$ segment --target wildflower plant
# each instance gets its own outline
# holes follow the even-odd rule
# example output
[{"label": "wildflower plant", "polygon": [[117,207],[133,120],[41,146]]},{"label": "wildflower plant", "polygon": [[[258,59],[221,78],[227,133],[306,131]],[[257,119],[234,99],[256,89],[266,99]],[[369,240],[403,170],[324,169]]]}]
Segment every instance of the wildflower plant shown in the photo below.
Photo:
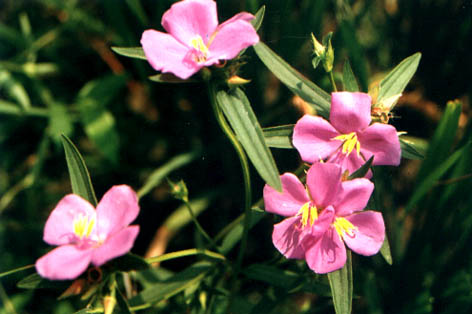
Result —
[{"label": "wildflower plant", "polygon": [[[118,55],[146,61],[139,64],[140,73],[149,73],[152,84],[194,83],[192,98],[206,97],[193,112],[192,119],[206,116],[201,124],[208,128],[219,127],[211,136],[225,139],[203,153],[201,143],[190,152],[176,156],[154,171],[127,166],[131,152],[144,159],[140,145],[135,152],[119,147],[119,131],[125,121],[120,121],[102,104],[111,102],[110,92],[116,86],[127,87],[140,101],[150,95],[136,80],[117,75],[87,83],[78,94],[70,112],[37,81],[33,86],[41,91],[38,98],[47,100],[48,130],[60,128],[53,141],[63,148],[71,186],[48,211],[42,231],[44,242],[55,247],[32,259],[30,265],[2,273],[0,277],[31,269],[36,271],[18,282],[20,288],[60,287],[59,298],[79,295],[83,313],[183,312],[194,313],[286,313],[292,311],[316,313],[327,309],[316,302],[333,307],[337,314],[352,313],[354,278],[358,276],[356,295],[374,294],[369,288],[381,265],[392,264],[392,255],[405,264],[400,237],[394,237],[393,254],[390,250],[391,234],[400,227],[391,221],[402,214],[386,210],[382,192],[391,180],[386,173],[401,164],[402,159],[426,159],[418,174],[419,184],[401,213],[411,213],[446,173],[464,176],[471,145],[467,142],[449,156],[450,147],[440,143],[452,142],[459,121],[460,104],[450,102],[435,137],[429,144],[392,125],[391,113],[417,68],[421,57],[419,52],[405,59],[369,90],[360,87],[349,62],[340,65],[334,45],[337,32],[328,33],[320,43],[312,33],[305,36],[314,53],[303,63],[312,64],[314,71],[324,70],[325,79],[315,83],[299,72],[263,42],[264,6],[256,12],[233,13],[221,24],[216,0],[180,0],[168,5],[160,21],[164,31],[152,29],[138,1],[127,1],[135,16],[141,16],[140,38],[134,38],[135,47],[111,47],[116,54],[95,48],[117,74],[121,72]],[[246,70],[259,61],[310,109],[310,114],[283,117],[285,124],[262,128],[261,124],[275,123],[272,114],[260,119],[254,108],[258,99],[250,91],[257,86],[256,73]],[[161,134],[145,131],[154,123],[151,112],[163,120],[172,120],[165,109],[158,114],[150,100],[145,100],[147,124],[140,120],[135,129],[126,129],[132,142],[148,145],[140,135],[159,143]],[[220,172],[221,180],[237,181],[236,187],[214,186],[200,199],[193,192],[206,184],[207,171]],[[69,137],[75,121],[83,128],[83,134],[98,150],[81,145],[85,158]],[[293,151],[287,173],[279,174],[278,155],[270,149],[289,149]],[[181,204],[170,216],[166,208],[154,208],[150,205],[164,194]],[[112,186],[98,203],[88,167],[94,168],[93,178]],[[147,218],[151,211],[165,222],[150,239]],[[204,167],[189,181],[185,171],[172,172],[197,161]],[[127,182],[108,182],[104,176],[108,169],[125,173]],[[191,247],[175,251],[168,243],[176,234],[185,246],[193,239],[189,234],[196,235]],[[223,194],[236,203],[239,211],[236,218],[224,202],[211,204]],[[209,227],[198,215],[208,208],[217,224]],[[455,191],[449,188],[437,201],[444,207]],[[437,225],[437,216],[418,215],[423,223]],[[291,297],[301,300],[308,305],[285,306],[284,302]],[[94,154],[101,154],[109,163],[99,170]],[[260,242],[270,248],[269,257],[253,248]],[[253,282],[268,286],[263,294],[254,293]],[[60,19],[81,19],[78,12],[59,15]],[[240,169],[239,177],[229,177],[221,170]],[[179,99],[180,85],[173,85],[172,94]],[[225,162],[224,166],[205,160],[206,156]],[[0,70],[0,86],[10,77]],[[191,105],[181,101],[179,110],[186,112]],[[186,128],[183,124],[171,123],[173,131]],[[413,230],[414,237],[427,240],[425,235]],[[151,154],[158,157],[164,149],[159,147]],[[234,153],[240,164],[230,164]],[[39,111],[23,110],[42,117]],[[0,212],[7,201],[0,199]],[[189,222],[194,229],[182,228]],[[174,259],[183,259],[184,263],[174,263]],[[134,111],[143,109],[135,103]],[[39,169],[31,175],[36,180]],[[144,254],[141,247],[150,245]],[[226,150],[229,143],[234,150]]]}]

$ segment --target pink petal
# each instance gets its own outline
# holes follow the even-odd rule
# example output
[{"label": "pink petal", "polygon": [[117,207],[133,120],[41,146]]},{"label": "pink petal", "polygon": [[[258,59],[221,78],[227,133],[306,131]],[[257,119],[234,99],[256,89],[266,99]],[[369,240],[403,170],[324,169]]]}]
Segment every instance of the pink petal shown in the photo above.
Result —
[{"label": "pink petal", "polygon": [[395,128],[390,125],[378,123],[374,123],[362,132],[358,134],[358,138],[361,148],[361,152],[367,160],[373,155],[374,155],[373,165],[390,165],[397,166],[400,164],[401,156],[401,149],[399,139]]},{"label": "pink petal", "polygon": [[148,61],[155,70],[159,71],[172,73],[178,77],[184,79],[188,78],[195,73],[199,71],[202,66],[194,62],[185,61],[186,57],[190,52],[190,49],[179,42],[173,37],[171,35],[153,30],[147,30],[142,33],[141,44]]},{"label": "pink petal", "polygon": [[75,218],[82,214],[84,216],[94,217],[95,213],[95,210],[91,204],[77,195],[69,194],[61,199],[48,218],[45,225],[43,239],[47,243],[53,245],[59,245],[68,244],[72,242],[76,239],[76,235],[74,233],[73,223]]},{"label": "pink petal", "polygon": [[383,243],[385,236],[385,227],[383,218],[381,212],[369,211],[364,211],[359,213],[355,213],[350,216],[344,217],[349,221],[359,230],[353,230],[353,237],[346,234],[342,237],[347,246],[355,252],[362,255],[368,256],[376,254],[380,249]]},{"label": "pink petal", "polygon": [[308,171],[307,176],[307,186],[313,202],[315,203],[318,208],[324,208],[337,202],[338,197],[342,191],[341,178],[342,174],[340,166],[330,163],[314,163]]},{"label": "pink petal", "polygon": [[259,41],[259,37],[253,26],[243,18],[247,15],[240,15],[239,18],[234,18],[226,22],[218,27],[214,38],[209,47],[210,54],[209,57],[210,60],[227,60],[235,58],[243,49],[255,44]]},{"label": "pink petal", "polygon": [[335,152],[342,144],[342,142],[337,140],[332,139],[340,134],[337,131],[329,122],[322,118],[315,116],[305,115],[295,124],[293,135],[293,144],[300,154],[303,161],[311,163],[314,163],[326,158]]},{"label": "pink petal", "polygon": [[161,23],[164,29],[184,45],[189,46],[192,40],[198,35],[202,38],[205,44],[206,44],[217,27],[218,23],[216,4],[216,2],[208,0],[187,0],[174,3],[169,10],[164,13]]},{"label": "pink petal", "polygon": [[136,238],[139,232],[139,226],[135,225],[124,228],[115,234],[106,239],[104,243],[93,251],[92,262],[94,266],[100,266],[112,259],[125,254],[129,252],[133,246]]},{"label": "pink petal", "polygon": [[[360,156],[358,156],[355,150],[348,156],[340,150],[331,156],[326,162],[329,163],[338,164],[342,169],[343,174],[345,170],[348,170],[349,174],[353,174],[357,170],[365,163],[364,159]],[[367,178],[372,178],[372,173],[370,169],[365,176]]]},{"label": "pink petal", "polygon": [[136,218],[139,212],[139,207],[136,194],[128,185],[121,185],[117,186],[114,186],[107,191],[97,206],[97,225],[98,235],[100,239],[104,239],[126,227]]},{"label": "pink petal", "polygon": [[299,229],[300,217],[290,217],[275,225],[272,236],[273,243],[276,248],[287,258],[301,259],[306,255],[301,245],[301,242],[304,237],[306,233]]},{"label": "pink petal", "polygon": [[217,27],[217,30],[222,27],[226,25],[234,22],[238,20],[247,21],[245,22],[250,22],[255,18],[254,15],[251,14],[247,12],[240,12],[224,22]]},{"label": "pink petal", "polygon": [[307,195],[304,185],[300,181],[294,174],[286,173],[281,176],[282,188],[282,192],[278,192],[267,184],[264,187],[263,194],[265,207],[265,211],[288,217],[296,215],[302,206],[310,200]]},{"label": "pink petal", "polygon": [[374,188],[374,184],[367,179],[363,178],[354,179],[342,182],[343,190],[339,199],[339,202],[335,204],[336,216],[341,217],[349,215],[354,212],[363,210],[366,207]]},{"label": "pink petal", "polygon": [[37,271],[40,276],[51,280],[68,280],[77,278],[80,275],[86,270],[90,262],[92,254],[92,249],[80,249],[76,246],[72,245],[64,245],[56,248],[45,255],[38,259],[35,266]]},{"label": "pink petal", "polygon": [[312,239],[311,243],[305,240],[303,245],[307,247],[305,257],[308,265],[315,273],[322,274],[337,270],[343,267],[346,262],[346,251],[345,246],[341,239],[333,227],[330,227],[324,234],[323,236]]},{"label": "pink petal", "polygon": [[370,96],[366,93],[354,92],[356,93],[346,92],[336,92],[332,94],[331,100],[330,119],[331,124],[342,134],[347,134],[360,131],[368,127],[371,120],[371,105],[372,101]]}]

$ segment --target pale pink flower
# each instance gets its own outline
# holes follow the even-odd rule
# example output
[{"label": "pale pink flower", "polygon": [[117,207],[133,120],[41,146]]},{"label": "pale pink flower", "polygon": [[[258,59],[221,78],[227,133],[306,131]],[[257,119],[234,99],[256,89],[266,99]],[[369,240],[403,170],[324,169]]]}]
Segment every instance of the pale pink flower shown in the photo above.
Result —
[{"label": "pale pink flower", "polygon": [[184,0],[173,4],[169,10],[163,15],[161,24],[169,34],[150,29],[143,32],[141,42],[147,59],[155,70],[172,73],[181,79],[186,79],[201,69],[219,63],[219,60],[227,60],[235,58],[240,51],[258,42],[259,38],[254,28],[250,23],[254,16],[245,12],[241,12],[218,26],[216,2],[212,0]]},{"label": "pale pink flower", "polygon": [[70,194],[62,198],[50,215],[45,225],[43,239],[46,243],[59,246],[36,261],[36,270],[41,276],[52,280],[59,280],[74,279],[84,272],[91,262],[94,266],[100,266],[112,259],[125,254],[130,251],[139,232],[139,225],[128,226],[139,214],[139,207],[136,194],[128,185],[113,186],[103,197],[95,209],[88,201],[74,194]]},{"label": "pale pink flower", "polygon": [[362,255],[369,256],[377,253],[381,248],[385,235],[385,227],[381,213],[373,211],[362,211],[366,206],[374,187],[373,183],[364,178],[342,181],[342,169],[338,164],[314,163],[307,173],[306,188],[294,174],[286,173],[281,176],[283,189],[280,193],[268,185],[264,187],[264,196],[265,210],[288,218],[274,226],[272,238],[275,247],[287,258],[305,259],[309,267],[316,273],[327,273],[342,268],[346,261],[346,249],[344,243],[353,251]]},{"label": "pale pink flower", "polygon": [[401,153],[400,144],[396,130],[393,126],[380,123],[371,124],[371,98],[368,94],[357,92],[337,92],[332,94],[331,100],[330,121],[317,116],[305,115],[295,124],[293,136],[293,144],[297,149],[305,162],[314,163],[325,159],[329,163],[336,163],[342,166],[343,171],[347,169],[351,174],[359,168],[374,155],[373,165],[392,165],[396,166],[400,165]]}]

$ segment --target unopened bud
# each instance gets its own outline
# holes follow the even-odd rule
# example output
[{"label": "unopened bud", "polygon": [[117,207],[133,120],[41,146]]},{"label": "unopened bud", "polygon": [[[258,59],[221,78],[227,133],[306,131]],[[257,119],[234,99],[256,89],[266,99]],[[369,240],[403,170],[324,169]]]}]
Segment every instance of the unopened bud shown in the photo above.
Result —
[{"label": "unopened bud", "polygon": [[312,40],[314,48],[314,51],[315,55],[320,57],[324,55],[325,51],[326,48],[317,40],[313,33],[311,33]]},{"label": "unopened bud", "polygon": [[177,181],[179,182],[174,182],[168,179],[168,183],[171,189],[171,194],[176,198],[185,202],[188,202],[188,190],[186,185],[184,181],[183,180]]},{"label": "unopened bud", "polygon": [[103,300],[104,312],[104,314],[112,314],[117,302],[115,297],[111,296],[105,296]]},{"label": "unopened bud", "polygon": [[60,299],[67,298],[67,297],[81,294],[86,284],[86,280],[82,278],[83,279],[78,279],[73,282],[59,297],[58,299]]},{"label": "unopened bud", "polygon": [[232,75],[227,81],[229,87],[235,87],[250,83],[250,80],[245,79],[240,77],[236,75]]}]

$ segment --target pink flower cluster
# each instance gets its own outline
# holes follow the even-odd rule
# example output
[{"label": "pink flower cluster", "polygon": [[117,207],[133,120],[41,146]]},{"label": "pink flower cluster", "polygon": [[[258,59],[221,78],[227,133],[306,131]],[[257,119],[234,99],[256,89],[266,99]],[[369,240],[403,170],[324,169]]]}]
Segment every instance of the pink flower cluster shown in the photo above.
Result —
[{"label": "pink flower cluster", "polygon": [[[373,156],[373,165],[399,165],[401,156],[400,144],[396,130],[393,126],[379,123],[371,123],[371,99],[368,94],[362,93],[339,92],[332,94],[330,121],[316,116],[304,115],[294,127],[293,143],[304,161],[312,164],[306,175],[306,188],[294,174],[286,173],[281,176],[283,189],[280,193],[268,185],[264,186],[264,199],[266,211],[286,217],[283,221],[275,225],[272,237],[275,246],[286,258],[305,259],[309,267],[317,273],[327,273],[342,268],[346,261],[346,245],[354,252],[367,256],[375,254],[381,249],[385,236],[385,227],[381,213],[373,211],[363,211],[367,204],[374,188],[374,184],[366,178],[345,180],[345,171],[351,174]],[[367,178],[373,176],[369,171]]]}]

